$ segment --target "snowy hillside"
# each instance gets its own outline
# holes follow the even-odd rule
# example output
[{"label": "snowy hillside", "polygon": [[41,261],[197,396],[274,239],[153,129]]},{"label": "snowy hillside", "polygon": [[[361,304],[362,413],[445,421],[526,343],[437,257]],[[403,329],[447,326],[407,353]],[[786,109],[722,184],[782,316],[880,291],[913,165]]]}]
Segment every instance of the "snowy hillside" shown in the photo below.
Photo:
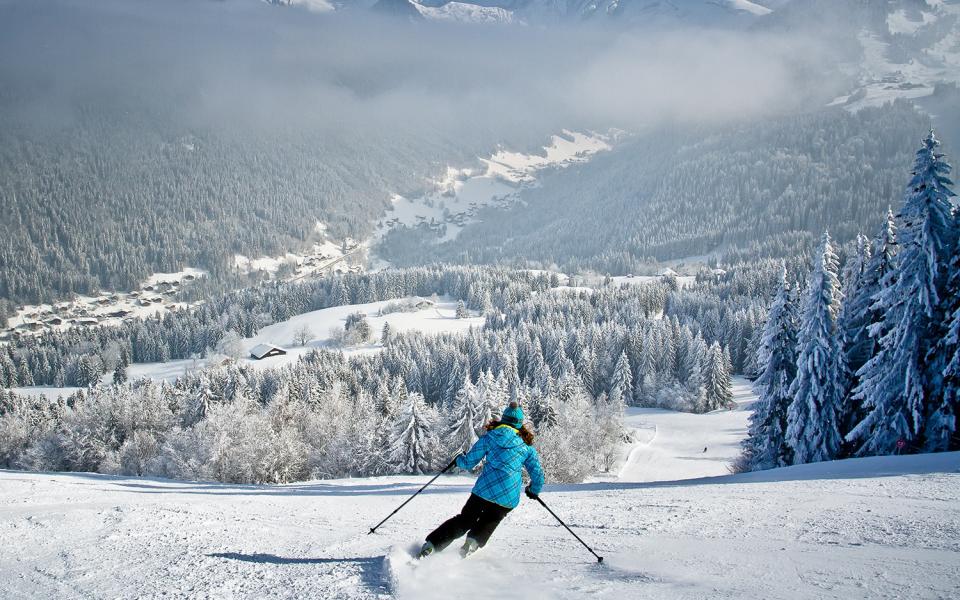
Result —
[{"label": "snowy hillside", "polygon": [[484,24],[491,23],[501,23],[506,24],[514,22],[514,16],[512,12],[496,6],[481,6],[474,4],[462,2],[448,2],[437,7],[423,5],[415,2],[410,2],[425,18],[441,21],[447,21]]},{"label": "snowy hillside", "polygon": [[925,2],[892,2],[888,11],[881,13],[872,21],[875,25],[868,23],[858,32],[857,39],[862,49],[862,61],[858,70],[859,84],[853,93],[837,98],[833,103],[842,104],[851,110],[880,105],[898,98],[915,99],[934,95],[938,85],[960,83],[960,3],[948,0],[929,0]]},{"label": "snowy hillside", "polygon": [[[392,332],[420,331],[430,335],[449,333],[465,333],[471,328],[480,329],[484,322],[483,317],[456,318],[456,302],[444,297],[437,302],[419,298],[404,298],[365,304],[339,306],[310,312],[265,327],[253,337],[241,339],[242,357],[237,362],[243,365],[261,369],[273,368],[294,363],[309,352],[320,348],[341,349],[348,355],[381,351],[383,347],[377,340],[384,326],[388,324]],[[223,355],[210,358],[177,360],[158,363],[135,364],[128,367],[128,378],[133,379],[143,378],[172,381],[183,375],[218,363],[223,360]],[[333,330],[342,329],[348,316],[357,313],[365,314],[374,339],[367,343],[353,344],[343,347],[336,346],[331,339]],[[285,355],[262,360],[255,360],[249,357],[250,350],[262,343],[281,347],[286,351]],[[387,307],[405,302],[421,306],[408,312],[380,313]],[[296,341],[298,332],[309,331],[308,341],[303,345]],[[20,392],[29,391],[21,388]]]},{"label": "snowy hillside", "polygon": [[270,4],[285,6],[301,6],[315,12],[373,6],[378,12],[409,18],[414,9],[428,20],[451,21],[482,24],[497,23],[519,23],[539,25],[561,22],[621,23],[638,26],[719,25],[746,26],[774,11],[766,5],[777,5],[765,0],[614,0],[475,0],[466,2],[437,0],[348,0],[336,2],[325,0],[264,0]]},{"label": "snowy hillside", "polygon": [[502,148],[489,157],[479,159],[483,166],[481,170],[448,167],[447,176],[432,183],[432,191],[420,197],[410,198],[395,194],[392,199],[392,205],[378,224],[374,237],[374,243],[395,228],[426,226],[437,233],[441,242],[454,239],[465,226],[475,221],[476,212],[490,206],[505,208],[518,201],[520,190],[537,185],[539,176],[546,170],[564,168],[573,164],[589,161],[597,153],[610,150],[620,132],[613,131],[609,135],[563,131],[561,135],[552,136],[549,144],[543,147],[541,153],[529,154]]},{"label": "snowy hillside", "polygon": [[960,454],[863,459],[796,467],[757,474],[647,484],[601,483],[547,488],[542,497],[606,558],[601,567],[538,506],[525,500],[507,519],[486,548],[464,563],[451,551],[414,566],[405,553],[442,519],[454,513],[465,499],[471,479],[457,476],[445,477],[371,537],[365,532],[426,480],[421,477],[355,479],[269,487],[193,483],[80,474],[56,475],[0,471],[0,584],[8,597],[47,598],[131,597],[150,598],[406,598],[420,600],[451,597],[540,599],[549,598],[947,598],[960,586],[957,558],[960,544]]}]

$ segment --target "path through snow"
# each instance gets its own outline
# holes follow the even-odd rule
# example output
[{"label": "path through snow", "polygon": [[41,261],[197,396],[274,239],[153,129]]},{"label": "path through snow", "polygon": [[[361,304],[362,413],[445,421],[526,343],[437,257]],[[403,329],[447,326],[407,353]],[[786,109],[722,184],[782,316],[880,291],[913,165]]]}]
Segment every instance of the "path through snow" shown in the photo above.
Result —
[{"label": "path through snow", "polygon": [[638,431],[640,440],[632,450],[620,473],[620,478],[625,481],[643,482],[688,479],[729,474],[730,466],[740,453],[740,443],[746,435],[749,416],[756,398],[751,390],[749,381],[737,376],[733,382],[733,396],[737,407],[731,410],[721,410],[701,415],[657,409],[629,408],[625,420],[625,425]]}]

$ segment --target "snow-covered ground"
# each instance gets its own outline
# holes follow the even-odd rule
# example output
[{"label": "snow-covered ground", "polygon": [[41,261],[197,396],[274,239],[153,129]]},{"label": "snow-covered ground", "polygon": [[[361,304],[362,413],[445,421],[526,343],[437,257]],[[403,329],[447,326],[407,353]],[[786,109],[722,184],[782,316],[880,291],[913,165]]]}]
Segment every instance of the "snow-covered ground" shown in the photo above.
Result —
[{"label": "snow-covered ground", "polygon": [[486,548],[462,563],[451,550],[414,566],[405,553],[464,502],[472,480],[459,476],[443,477],[372,536],[365,532],[426,480],[419,476],[330,481],[272,487],[205,484],[81,474],[41,474],[0,471],[0,590],[9,598],[406,598],[420,600],[455,598],[537,599],[558,598],[951,598],[960,584],[960,454],[939,455],[864,459],[798,467],[757,474],[657,483],[604,483],[547,487],[543,499],[606,559],[600,566],[538,505],[526,500],[509,516]]},{"label": "snow-covered ground", "polygon": [[[882,105],[899,98],[910,99],[926,97],[934,93],[939,83],[960,83],[960,3],[930,0],[924,4],[920,3],[910,12],[904,9],[893,10],[886,16],[886,31],[861,30],[857,37],[862,49],[859,86],[855,92],[836,98],[830,105],[843,105],[849,110],[855,111],[865,107]],[[918,45],[922,51],[905,50],[900,45],[894,46],[891,42],[907,42],[904,46]],[[912,38],[922,39],[924,43],[917,43]]]},{"label": "snow-covered ground", "polygon": [[744,431],[751,398],[743,380],[735,382],[738,409],[700,415],[683,415],[660,411],[631,411],[627,421],[645,432],[618,480],[546,487],[543,499],[606,559],[601,566],[538,505],[526,500],[506,519],[487,547],[463,563],[453,549],[417,564],[407,555],[433,527],[458,510],[473,483],[470,477],[446,475],[371,536],[365,532],[426,481],[426,477],[405,476],[339,480],[275,486],[244,486],[79,474],[44,474],[0,470],[0,596],[15,598],[395,598],[421,600],[456,598],[524,599],[625,598],[951,598],[960,586],[960,453],[850,460],[738,475],[724,474]]},{"label": "snow-covered ground", "polygon": [[[443,296],[435,301],[419,298],[407,298],[363,304],[339,306],[306,313],[261,329],[256,336],[242,340],[244,356],[239,362],[257,368],[272,368],[295,362],[302,356],[318,348],[338,349],[331,346],[331,329],[342,328],[348,315],[360,312],[366,315],[374,338],[370,343],[349,346],[341,348],[347,355],[381,351],[380,336],[384,325],[388,324],[393,332],[421,331],[427,334],[466,333],[469,329],[483,327],[484,318],[476,315],[460,319],[456,318],[456,300]],[[211,360],[222,361],[223,357],[211,359],[189,359],[155,363],[132,364],[128,369],[128,378],[133,379],[146,378],[171,381],[189,372],[209,366]],[[278,346],[287,351],[286,355],[257,360],[246,357],[251,349],[262,343]],[[421,303],[424,307],[411,312],[397,312],[378,315],[383,307],[405,301]],[[312,333],[311,340],[303,347],[294,342],[298,332],[305,327]]]},{"label": "snow-covered ground", "polygon": [[624,481],[644,482],[663,481],[725,475],[729,473],[729,467],[740,453],[740,443],[746,436],[749,416],[756,398],[751,389],[749,380],[736,376],[733,381],[733,394],[737,407],[732,410],[720,410],[704,415],[700,415],[658,409],[628,408],[624,422],[626,426],[637,431],[637,441],[619,472],[620,479]]}]

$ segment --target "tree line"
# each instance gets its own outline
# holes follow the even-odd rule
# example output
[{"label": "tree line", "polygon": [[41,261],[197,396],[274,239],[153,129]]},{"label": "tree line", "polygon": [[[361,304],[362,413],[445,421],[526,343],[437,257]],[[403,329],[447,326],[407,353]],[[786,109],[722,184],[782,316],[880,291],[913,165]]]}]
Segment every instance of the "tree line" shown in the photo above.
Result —
[{"label": "tree line", "polygon": [[942,451],[960,449],[956,419],[960,389],[960,262],[957,252],[960,241],[960,212],[952,201],[950,166],[938,148],[940,143],[932,131],[921,144],[899,213],[888,213],[872,242],[859,235],[841,274],[831,237],[824,234],[804,290],[783,274],[764,327],[757,361],[760,373],[755,386],[760,397],[745,446],[743,468],[760,469],[847,457]]},{"label": "tree line", "polygon": [[188,374],[171,384],[145,380],[94,385],[54,402],[5,392],[0,403],[0,464],[6,467],[51,470],[81,470],[240,482],[277,482],[319,477],[426,472],[440,465],[482,433],[482,425],[510,400],[520,400],[540,436],[538,446],[555,481],[578,481],[590,473],[614,467],[627,433],[620,419],[626,405],[658,406],[704,412],[730,405],[733,356],[724,341],[762,321],[753,311],[718,312],[722,295],[734,304],[747,302],[744,293],[770,277],[728,275],[725,281],[706,279],[686,290],[667,282],[642,285],[606,286],[588,292],[560,286],[557,275],[474,267],[440,267],[331,278],[309,283],[263,286],[239,295],[260,311],[254,296],[276,300],[303,292],[324,290],[326,302],[351,302],[363,298],[364,291],[392,281],[391,296],[411,291],[458,291],[486,312],[485,325],[462,335],[379,332],[383,349],[378,353],[347,358],[341,353],[318,349],[288,367],[263,371],[235,364]]}]

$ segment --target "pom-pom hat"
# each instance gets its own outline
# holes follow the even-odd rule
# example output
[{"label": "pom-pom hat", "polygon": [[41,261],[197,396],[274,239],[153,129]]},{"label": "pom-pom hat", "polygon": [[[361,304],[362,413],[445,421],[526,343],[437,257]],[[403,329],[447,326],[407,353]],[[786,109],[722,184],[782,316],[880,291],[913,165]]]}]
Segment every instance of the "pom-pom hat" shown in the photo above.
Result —
[{"label": "pom-pom hat", "polygon": [[518,429],[523,426],[524,418],[524,414],[517,402],[513,401],[509,405],[503,412],[500,419],[500,423],[511,426]]}]

